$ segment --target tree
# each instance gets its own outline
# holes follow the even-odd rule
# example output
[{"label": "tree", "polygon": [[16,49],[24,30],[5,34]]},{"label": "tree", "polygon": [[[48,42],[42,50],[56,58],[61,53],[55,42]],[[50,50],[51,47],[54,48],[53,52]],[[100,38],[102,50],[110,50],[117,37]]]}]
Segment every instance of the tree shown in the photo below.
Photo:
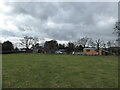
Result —
[{"label": "tree", "polygon": [[83,46],[85,48],[87,43],[89,39],[90,38],[84,37],[80,39],[77,41],[78,44]]},{"label": "tree", "polygon": [[104,47],[105,49],[107,44],[104,42],[102,42],[103,49]]},{"label": "tree", "polygon": [[[118,55],[120,55],[120,18],[118,22],[117,21],[114,28],[116,33],[118,37],[118,39],[116,40],[118,44],[118,48],[119,46],[118,51]],[[120,7],[120,1],[118,4],[119,6],[117,7]],[[120,13],[120,12],[118,13],[119,15]]]},{"label": "tree", "polygon": [[63,44],[58,44],[58,49],[65,49],[65,45]]},{"label": "tree", "polygon": [[100,50],[100,48],[102,41],[99,39],[95,41],[97,49],[98,50]]},{"label": "tree", "polygon": [[107,45],[109,49],[112,45],[112,42],[111,41],[107,41]]},{"label": "tree", "polygon": [[115,33],[116,33],[118,37],[117,42],[118,40],[118,45],[120,45],[120,22],[116,22],[114,29],[115,29]]},{"label": "tree", "polygon": [[19,53],[19,50],[17,46],[14,50],[14,53]]},{"label": "tree", "polygon": [[81,45],[79,45],[75,47],[75,51],[78,52],[83,52],[83,46]]},{"label": "tree", "polygon": [[19,51],[18,47],[17,47],[13,50],[18,51]]},{"label": "tree", "polygon": [[55,53],[56,50],[58,50],[58,44],[56,40],[52,40],[50,41],[46,41],[44,45],[44,46],[46,53],[51,53],[49,54],[54,53]]},{"label": "tree", "polygon": [[5,41],[2,45],[2,51],[4,52],[5,51],[10,52],[14,50],[14,46],[13,46],[12,42],[8,41]]},{"label": "tree", "polygon": [[38,53],[39,50],[42,46],[41,47],[39,43],[34,44],[36,45],[32,45],[31,50],[32,48],[33,53]]},{"label": "tree", "polygon": [[74,43],[69,42],[68,44],[67,51],[68,55],[69,54],[75,50],[75,46]]},{"label": "tree", "polygon": [[40,39],[40,46],[44,46],[45,42],[45,39]]},{"label": "tree", "polygon": [[88,42],[88,46],[91,47],[89,46],[94,47],[96,46],[96,44],[91,37]]},{"label": "tree", "polygon": [[22,39],[20,39],[21,43],[21,45],[25,46],[27,51],[28,50],[29,50],[30,45],[31,46],[33,46],[38,42],[38,38],[34,37],[30,37],[26,36]]},{"label": "tree", "polygon": [[106,45],[104,42],[99,39],[94,41],[92,40],[90,40],[89,45],[93,46],[91,47],[96,47],[99,55],[100,46],[101,48],[102,46],[105,47]]}]

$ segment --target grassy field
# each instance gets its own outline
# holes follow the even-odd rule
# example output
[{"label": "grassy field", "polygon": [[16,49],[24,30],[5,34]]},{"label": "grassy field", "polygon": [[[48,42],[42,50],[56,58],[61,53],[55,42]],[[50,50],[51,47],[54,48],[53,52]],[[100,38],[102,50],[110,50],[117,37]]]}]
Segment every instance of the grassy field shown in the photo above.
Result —
[{"label": "grassy field", "polygon": [[48,88],[117,88],[118,86],[118,61],[117,57],[109,56],[89,56],[69,55],[50,55],[30,54],[12,54],[10,55],[3,55],[2,67],[3,73],[3,85],[2,83],[3,88]]}]

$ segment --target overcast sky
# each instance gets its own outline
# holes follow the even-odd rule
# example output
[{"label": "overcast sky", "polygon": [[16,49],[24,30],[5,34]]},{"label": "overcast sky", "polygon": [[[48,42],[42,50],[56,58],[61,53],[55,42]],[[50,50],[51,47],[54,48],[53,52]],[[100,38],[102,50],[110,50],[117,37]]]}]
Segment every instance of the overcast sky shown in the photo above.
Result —
[{"label": "overcast sky", "polygon": [[21,38],[28,35],[29,36],[37,37],[40,39],[46,40],[53,39],[61,41],[71,41],[76,40],[82,37],[90,37],[94,39],[100,39],[105,41],[110,40],[114,40],[117,38],[115,34],[113,34],[114,29],[114,25],[118,18],[118,3],[116,2],[89,2],[66,2],[68,3],[62,2],[57,3],[53,2],[36,2],[38,3],[32,2],[25,2],[19,3],[21,2],[2,3],[1,1],[0,6],[0,41],[4,42],[2,41],[10,40],[15,43],[16,42]]}]

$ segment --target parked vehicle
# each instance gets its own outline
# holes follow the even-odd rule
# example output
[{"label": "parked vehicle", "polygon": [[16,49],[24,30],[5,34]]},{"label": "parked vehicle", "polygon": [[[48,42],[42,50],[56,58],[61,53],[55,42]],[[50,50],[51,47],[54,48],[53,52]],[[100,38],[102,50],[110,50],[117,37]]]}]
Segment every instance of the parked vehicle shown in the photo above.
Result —
[{"label": "parked vehicle", "polygon": [[63,52],[61,51],[56,51],[55,54],[63,54]]}]

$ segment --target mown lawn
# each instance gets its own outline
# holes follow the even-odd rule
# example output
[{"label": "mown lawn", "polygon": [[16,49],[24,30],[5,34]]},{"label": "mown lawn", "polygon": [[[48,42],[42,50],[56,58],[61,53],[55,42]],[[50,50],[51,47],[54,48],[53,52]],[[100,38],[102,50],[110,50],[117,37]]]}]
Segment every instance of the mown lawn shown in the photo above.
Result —
[{"label": "mown lawn", "polygon": [[118,58],[113,56],[89,56],[69,55],[50,55],[30,54],[9,54],[7,55],[3,55],[2,58],[2,76],[3,74],[2,82],[3,80],[2,84],[3,88],[117,88],[118,86]]}]

